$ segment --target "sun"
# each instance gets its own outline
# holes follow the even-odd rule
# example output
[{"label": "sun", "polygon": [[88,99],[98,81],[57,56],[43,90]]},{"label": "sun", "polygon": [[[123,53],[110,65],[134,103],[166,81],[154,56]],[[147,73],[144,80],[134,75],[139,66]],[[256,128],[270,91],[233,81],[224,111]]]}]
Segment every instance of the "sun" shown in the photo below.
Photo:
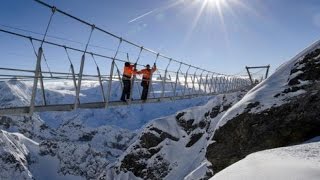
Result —
[{"label": "sun", "polygon": [[205,6],[209,6],[211,8],[220,8],[225,5],[226,5],[227,1],[228,0],[202,0],[204,1],[203,3],[207,5]]}]

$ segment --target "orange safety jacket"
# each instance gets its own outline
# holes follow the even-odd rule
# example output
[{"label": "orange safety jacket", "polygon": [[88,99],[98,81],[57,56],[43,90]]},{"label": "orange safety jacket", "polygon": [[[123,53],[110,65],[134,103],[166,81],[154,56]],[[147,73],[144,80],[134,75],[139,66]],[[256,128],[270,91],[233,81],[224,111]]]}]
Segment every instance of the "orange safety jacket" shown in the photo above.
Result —
[{"label": "orange safety jacket", "polygon": [[155,66],[151,68],[153,69],[143,69],[139,71],[135,72],[138,74],[143,74],[143,79],[145,79],[149,80],[151,76],[151,74],[155,72],[156,71],[156,67]]},{"label": "orange safety jacket", "polygon": [[131,78],[132,75],[136,74],[136,69],[135,71],[134,65],[131,65],[127,67],[125,65],[123,72],[123,76],[127,78]]}]

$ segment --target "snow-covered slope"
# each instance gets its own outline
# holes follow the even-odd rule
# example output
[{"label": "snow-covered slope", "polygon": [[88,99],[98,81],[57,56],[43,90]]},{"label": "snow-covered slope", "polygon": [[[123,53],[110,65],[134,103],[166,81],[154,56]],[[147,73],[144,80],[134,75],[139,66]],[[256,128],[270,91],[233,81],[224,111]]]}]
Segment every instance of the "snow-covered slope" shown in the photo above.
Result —
[{"label": "snow-covered slope", "polygon": [[234,164],[223,170],[209,180],[254,180],[258,179],[263,180],[271,180],[297,179],[318,180],[320,177],[320,142],[311,143],[287,147],[274,149],[263,151],[251,154],[244,159]]},{"label": "snow-covered slope", "polygon": [[24,136],[17,134],[13,134],[0,130],[0,156],[1,154],[0,163],[0,179],[32,179],[32,175],[28,168],[28,159],[29,151],[23,142],[29,141],[26,143],[34,143],[35,147],[37,145],[36,143],[26,138],[23,138]]},{"label": "snow-covered slope", "polygon": [[0,179],[8,180],[33,179],[50,179],[73,180],[80,180],[85,179],[81,176],[65,175],[59,173],[59,161],[55,158],[48,156],[41,155],[38,143],[26,137],[22,134],[18,133],[10,133],[0,130],[0,156],[1,154],[0,163]]},{"label": "snow-covered slope", "polygon": [[258,113],[270,108],[282,106],[280,105],[290,102],[290,98],[306,93],[305,87],[312,84],[315,80],[319,80],[320,73],[318,68],[320,61],[320,40],[304,50],[289,61],[283,64],[267,79],[249,91],[247,95],[227,112],[221,119],[218,126],[223,126],[229,120],[242,113],[246,112],[254,113]]},{"label": "snow-covered slope", "polygon": [[206,157],[212,164],[212,170],[216,173],[243,158],[251,153],[267,149],[292,145],[301,143],[309,139],[320,135],[320,76],[320,42],[316,42],[308,48],[286,63],[279,67],[275,73],[247,93],[244,98],[228,110],[220,120],[211,139],[213,143],[208,146]]},{"label": "snow-covered slope", "polygon": [[[0,129],[10,132],[18,132],[38,143],[32,156],[28,153],[24,156],[33,157],[39,160],[32,160],[29,158],[25,161],[26,172],[32,177],[39,179],[70,179],[79,179],[80,177],[88,179],[96,179],[111,163],[115,162],[118,158],[134,140],[139,129],[152,119],[167,115],[173,114],[177,111],[189,107],[206,103],[210,97],[204,97],[191,100],[185,100],[173,102],[168,102],[156,104],[148,104],[124,107],[117,107],[106,109],[83,109],[70,112],[55,112],[35,113],[32,117],[22,116],[0,116]],[[14,79],[13,80],[0,83],[0,90],[4,92],[6,96],[1,96],[0,107],[22,106],[28,106],[31,93],[31,82],[21,82]],[[71,82],[68,81],[64,82],[46,82],[46,96],[49,103],[72,103],[74,100],[74,89]],[[100,89],[97,82],[90,82],[83,82],[81,94],[81,98],[83,102],[88,102],[101,101]],[[119,91],[119,84],[114,83],[114,91],[112,94],[113,99],[118,99]],[[42,104],[40,96],[36,97],[36,104]],[[24,175],[18,173],[16,179],[23,179]],[[27,152],[29,147],[25,147]],[[50,162],[48,165],[46,161]]]},{"label": "snow-covered slope", "polygon": [[[206,147],[216,124],[226,110],[239,100],[244,94],[244,92],[238,92],[229,94],[217,96],[210,100],[206,105],[187,109],[179,112],[174,115],[157,119],[151,122],[147,125],[134,143],[130,146],[111,170],[107,170],[101,177],[104,179],[127,179],[129,174],[131,174],[130,179],[134,178],[133,174],[137,177],[144,179],[183,179],[192,171],[197,171],[199,177],[205,177],[212,172],[207,167],[211,165],[205,160]],[[203,165],[201,169],[197,169],[199,165]],[[191,176],[186,179],[192,179]]]}]

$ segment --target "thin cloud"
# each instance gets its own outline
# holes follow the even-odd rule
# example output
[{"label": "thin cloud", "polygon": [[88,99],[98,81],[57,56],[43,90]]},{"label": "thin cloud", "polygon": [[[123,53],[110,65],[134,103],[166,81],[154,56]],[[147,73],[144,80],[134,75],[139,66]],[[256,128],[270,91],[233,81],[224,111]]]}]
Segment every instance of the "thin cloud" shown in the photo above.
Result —
[{"label": "thin cloud", "polygon": [[176,2],[175,2],[163,7],[159,7],[152,10],[137,17],[132,19],[129,21],[128,22],[128,23],[132,23],[142,18],[158,11],[161,12],[159,11],[164,11],[176,6],[179,4],[184,2],[184,0],[180,0]]},{"label": "thin cloud", "polygon": [[136,21],[154,12],[158,10],[160,8],[157,8],[148,12],[133,19],[128,22],[129,23],[135,22]]}]

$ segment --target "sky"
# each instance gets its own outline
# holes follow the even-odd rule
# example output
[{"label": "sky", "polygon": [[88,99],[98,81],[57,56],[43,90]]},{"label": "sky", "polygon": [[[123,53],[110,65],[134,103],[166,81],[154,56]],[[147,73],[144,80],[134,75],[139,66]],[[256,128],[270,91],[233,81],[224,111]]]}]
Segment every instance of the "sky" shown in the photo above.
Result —
[{"label": "sky", "polygon": [[[230,74],[243,74],[246,66],[257,66],[271,64],[271,73],[280,65],[320,38],[320,0],[314,0],[133,0],[43,0],[47,3],[126,39],[175,59],[216,72]],[[0,8],[0,28],[40,38],[45,31],[51,13],[50,9],[44,7],[32,0],[2,0]],[[29,41],[21,39],[0,32],[0,53],[1,59],[0,66],[30,69],[34,69],[36,59]],[[48,31],[48,40],[79,48],[84,49],[90,33],[90,27],[86,26],[56,12]],[[112,56],[118,44],[118,40],[94,30],[88,50]],[[67,56],[62,48],[53,48],[45,45],[44,49],[48,64],[51,69],[58,71],[68,70],[69,66]],[[125,59],[128,51],[131,61],[135,61],[140,50],[125,44],[120,47],[119,58]],[[152,64],[155,59],[155,55],[143,52],[139,61],[143,64]],[[68,52],[77,69],[79,65],[81,55],[74,52]],[[95,57],[99,64],[106,74],[110,65],[100,58]],[[91,61],[87,61],[87,72],[94,72],[95,64]],[[168,60],[160,58],[157,63],[164,69]],[[36,50],[40,45],[34,42]]]}]

